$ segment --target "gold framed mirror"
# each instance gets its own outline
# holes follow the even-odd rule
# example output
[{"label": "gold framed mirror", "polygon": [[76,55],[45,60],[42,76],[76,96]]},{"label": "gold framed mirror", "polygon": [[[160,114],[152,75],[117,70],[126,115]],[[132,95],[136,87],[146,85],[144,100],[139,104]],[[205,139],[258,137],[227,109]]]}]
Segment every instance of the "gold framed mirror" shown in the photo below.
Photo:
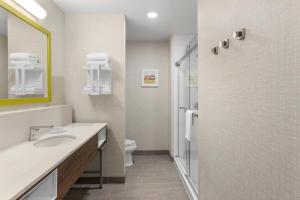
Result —
[{"label": "gold framed mirror", "polygon": [[51,33],[40,25],[19,11],[2,0],[0,0],[0,106],[16,105],[21,104],[43,103],[51,101],[51,41]]}]

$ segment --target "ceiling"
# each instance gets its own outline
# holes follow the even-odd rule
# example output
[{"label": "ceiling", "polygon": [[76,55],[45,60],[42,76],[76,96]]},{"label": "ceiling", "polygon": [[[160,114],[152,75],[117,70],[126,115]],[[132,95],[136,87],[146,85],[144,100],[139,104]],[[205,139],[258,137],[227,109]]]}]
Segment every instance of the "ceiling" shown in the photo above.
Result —
[{"label": "ceiling", "polygon": [[[127,32],[127,40],[150,40],[159,41],[168,40],[171,34],[195,34],[197,29],[197,0],[54,0],[59,7],[66,13],[85,13],[89,12],[93,13],[116,14],[123,14],[126,16]],[[154,11],[158,13],[158,18],[153,20],[147,19],[147,12]]]}]

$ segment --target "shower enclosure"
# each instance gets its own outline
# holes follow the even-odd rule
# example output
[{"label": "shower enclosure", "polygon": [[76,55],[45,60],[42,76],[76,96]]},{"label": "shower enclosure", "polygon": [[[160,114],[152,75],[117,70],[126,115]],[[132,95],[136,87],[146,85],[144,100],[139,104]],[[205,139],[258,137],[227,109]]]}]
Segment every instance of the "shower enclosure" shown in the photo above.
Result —
[{"label": "shower enclosure", "polygon": [[[193,195],[195,196],[191,199],[197,199],[198,177],[198,166],[197,143],[197,127],[198,96],[197,73],[198,66],[197,63],[197,37],[193,37],[195,38],[187,45],[185,52],[183,56],[176,64],[178,71],[177,83],[178,89],[178,134],[177,138],[178,140],[177,155],[175,155],[175,161],[182,178],[183,177],[188,190],[190,190],[190,196]],[[186,126],[190,126],[186,124],[186,113],[188,110],[193,111],[191,126],[190,137],[186,137]]]}]

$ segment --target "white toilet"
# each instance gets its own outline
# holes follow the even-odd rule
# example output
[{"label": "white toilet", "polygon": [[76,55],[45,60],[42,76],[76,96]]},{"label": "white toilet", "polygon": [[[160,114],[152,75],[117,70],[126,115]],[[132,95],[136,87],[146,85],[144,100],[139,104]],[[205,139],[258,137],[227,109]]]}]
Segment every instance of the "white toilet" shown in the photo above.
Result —
[{"label": "white toilet", "polygon": [[132,154],[133,152],[137,147],[136,142],[133,140],[126,139],[125,142],[125,147],[126,159],[125,166],[128,167],[133,165],[133,158]]}]

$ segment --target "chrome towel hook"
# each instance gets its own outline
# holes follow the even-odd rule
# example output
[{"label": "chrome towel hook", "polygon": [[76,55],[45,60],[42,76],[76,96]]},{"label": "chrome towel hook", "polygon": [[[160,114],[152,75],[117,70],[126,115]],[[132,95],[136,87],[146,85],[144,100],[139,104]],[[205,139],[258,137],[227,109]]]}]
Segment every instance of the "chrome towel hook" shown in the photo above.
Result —
[{"label": "chrome towel hook", "polygon": [[233,38],[236,38],[238,40],[244,40],[246,36],[246,29],[244,28],[240,29],[242,30],[236,31],[233,33]]},{"label": "chrome towel hook", "polygon": [[227,49],[229,48],[229,41],[231,40],[227,39],[226,40],[220,41],[220,47],[224,47],[222,48]]},{"label": "chrome towel hook", "polygon": [[212,48],[211,51],[214,55],[218,55],[218,46],[216,46]]}]

